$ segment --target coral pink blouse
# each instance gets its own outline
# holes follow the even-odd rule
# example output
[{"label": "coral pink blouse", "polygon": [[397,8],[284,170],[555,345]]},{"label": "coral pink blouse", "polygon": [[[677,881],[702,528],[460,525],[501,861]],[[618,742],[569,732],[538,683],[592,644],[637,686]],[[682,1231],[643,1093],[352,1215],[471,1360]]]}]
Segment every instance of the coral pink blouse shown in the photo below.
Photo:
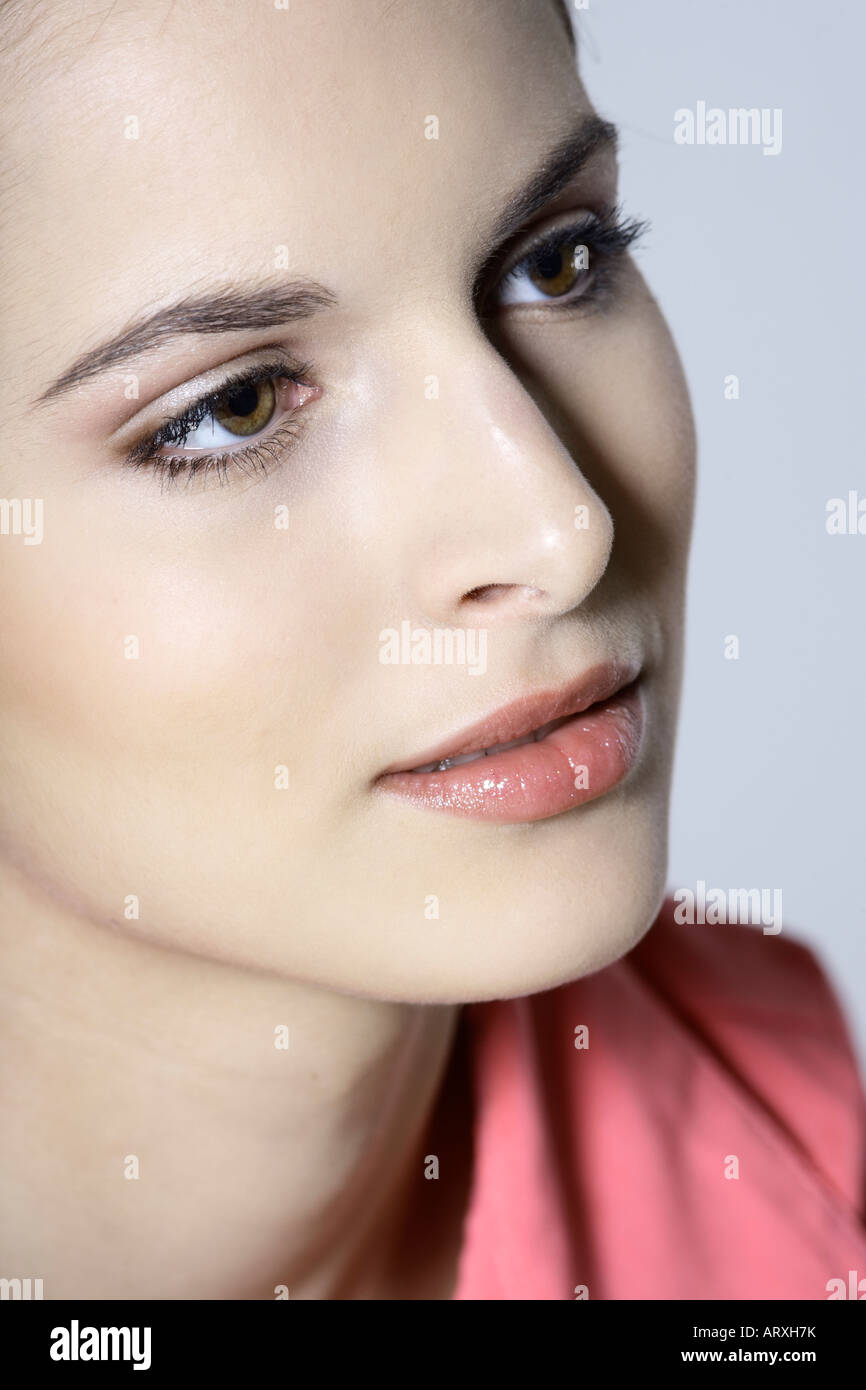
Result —
[{"label": "coral pink blouse", "polygon": [[458,1300],[639,1299],[827,1299],[840,1279],[855,1297],[858,1280],[866,1280],[866,1231],[863,1224],[866,1115],[863,1091],[841,1013],[814,956],[802,944],[744,925],[677,925],[669,899],[651,931],[628,956],[594,975],[540,995],[467,1006],[476,1112],[474,1172],[454,1298]]}]

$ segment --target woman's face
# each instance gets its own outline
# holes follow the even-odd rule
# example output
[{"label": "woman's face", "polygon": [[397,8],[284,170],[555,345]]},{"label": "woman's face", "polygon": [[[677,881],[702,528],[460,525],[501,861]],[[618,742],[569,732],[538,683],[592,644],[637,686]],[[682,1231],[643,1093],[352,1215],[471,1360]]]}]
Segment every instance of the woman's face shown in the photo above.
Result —
[{"label": "woman's face", "polygon": [[[679,680],[683,585],[692,507],[693,433],[680,366],[663,320],[607,211],[616,200],[615,154],[584,93],[554,0],[287,0],[74,2],[11,7],[3,37],[9,119],[2,172],[2,604],[0,608],[0,841],[6,861],[76,913],[153,942],[374,997],[448,1001],[533,992],[603,965],[629,948],[652,920],[665,884],[667,802]],[[506,729],[487,717],[529,695],[554,696],[606,663],[639,680],[642,737],[611,780],[623,744],[614,715],[579,746],[589,788],[546,800],[519,771],[479,792],[477,767],[456,792],[432,772],[426,798],[381,775],[459,749],[466,728]],[[422,631],[457,633],[454,659],[421,644]],[[168,425],[231,380],[229,394]]]}]

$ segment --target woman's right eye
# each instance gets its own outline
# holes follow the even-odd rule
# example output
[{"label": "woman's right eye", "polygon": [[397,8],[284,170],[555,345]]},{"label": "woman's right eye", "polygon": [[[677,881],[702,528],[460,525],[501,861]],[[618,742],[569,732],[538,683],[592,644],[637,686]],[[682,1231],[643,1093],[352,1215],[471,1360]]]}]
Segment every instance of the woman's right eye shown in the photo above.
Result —
[{"label": "woman's right eye", "polygon": [[166,467],[173,478],[182,471],[205,472],[214,469],[223,475],[230,464],[250,462],[257,450],[267,449],[269,458],[298,434],[298,416],[307,403],[322,393],[309,379],[312,363],[290,369],[280,363],[264,363],[209,393],[176,414],[164,419],[160,427],[137,443],[128,453],[127,462],[133,466]]},{"label": "woman's right eye", "polygon": [[199,424],[172,441],[188,449],[209,449],[232,444],[236,441],[259,433],[271,423],[277,408],[277,395],[273,378],[241,385],[215,402]]}]

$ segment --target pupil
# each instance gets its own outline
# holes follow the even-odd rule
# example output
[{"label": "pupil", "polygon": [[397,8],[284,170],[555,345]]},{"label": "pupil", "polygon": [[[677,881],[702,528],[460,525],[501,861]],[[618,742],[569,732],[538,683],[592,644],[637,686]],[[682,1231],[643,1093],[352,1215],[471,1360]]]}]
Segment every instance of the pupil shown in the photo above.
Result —
[{"label": "pupil", "polygon": [[564,261],[562,253],[554,249],[543,254],[537,263],[537,272],[542,278],[550,280],[555,279],[562,274]]},{"label": "pupil", "polygon": [[258,387],[254,385],[249,385],[240,389],[227,398],[227,406],[233,415],[241,417],[253,413],[258,406]]}]

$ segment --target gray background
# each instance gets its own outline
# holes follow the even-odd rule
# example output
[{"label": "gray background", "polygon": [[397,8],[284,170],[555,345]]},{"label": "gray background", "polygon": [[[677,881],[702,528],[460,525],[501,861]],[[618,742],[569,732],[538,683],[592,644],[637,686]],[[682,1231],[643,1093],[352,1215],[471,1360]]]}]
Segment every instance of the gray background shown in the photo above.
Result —
[{"label": "gray background", "polygon": [[[781,887],[786,933],[814,946],[841,998],[862,1065],[866,1070],[866,857],[863,852],[866,739],[863,717],[866,536],[830,536],[825,527],[827,499],[866,489],[863,442],[863,276],[866,5],[842,0],[592,0],[577,17],[582,75],[595,105],[622,129],[622,196],[626,211],[649,218],[654,226],[637,257],[674,330],[692,389],[701,447],[697,518],[692,553],[686,672],[672,816],[671,886]],[[703,101],[717,107],[782,108],[782,149],[774,158],[755,146],[679,146],[673,142],[674,111]],[[724,399],[724,377],[733,372],[740,378],[740,400]],[[740,660],[723,659],[726,634],[740,637]]]}]

